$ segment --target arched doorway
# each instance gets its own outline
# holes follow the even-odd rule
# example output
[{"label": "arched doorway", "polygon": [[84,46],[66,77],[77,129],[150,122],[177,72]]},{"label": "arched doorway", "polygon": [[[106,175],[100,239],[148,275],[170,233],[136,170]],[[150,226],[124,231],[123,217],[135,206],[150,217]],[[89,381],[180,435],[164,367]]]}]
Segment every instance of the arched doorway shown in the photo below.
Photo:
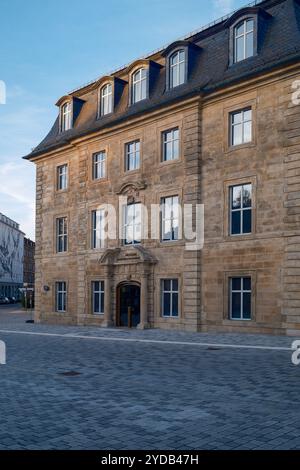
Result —
[{"label": "arched doorway", "polygon": [[123,327],[136,328],[140,323],[140,285],[137,283],[123,283],[118,286],[117,293],[117,327]]}]

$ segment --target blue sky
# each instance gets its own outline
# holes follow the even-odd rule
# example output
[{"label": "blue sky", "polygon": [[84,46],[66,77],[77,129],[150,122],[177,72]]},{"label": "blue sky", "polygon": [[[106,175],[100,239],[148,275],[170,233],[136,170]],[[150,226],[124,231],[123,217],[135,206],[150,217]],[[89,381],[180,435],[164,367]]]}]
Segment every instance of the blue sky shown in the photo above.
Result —
[{"label": "blue sky", "polygon": [[0,105],[0,211],[19,222],[28,236],[34,239],[34,215],[35,171],[34,165],[21,160],[21,156],[26,154],[41,141],[51,128],[57,113],[57,109],[54,104],[58,98],[75,88],[174,40],[247,3],[246,0],[152,0],[84,0],[1,0],[0,7],[1,22],[0,39],[0,79],[6,83],[7,93],[7,105]]}]

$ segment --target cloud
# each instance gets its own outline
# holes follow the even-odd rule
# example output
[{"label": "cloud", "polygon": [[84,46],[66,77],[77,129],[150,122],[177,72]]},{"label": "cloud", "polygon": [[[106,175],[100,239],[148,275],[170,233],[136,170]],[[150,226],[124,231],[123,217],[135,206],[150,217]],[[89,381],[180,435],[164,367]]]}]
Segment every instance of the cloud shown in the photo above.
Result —
[{"label": "cloud", "polygon": [[213,3],[215,11],[218,16],[222,16],[226,15],[234,10],[234,5],[235,1],[233,0],[213,0]]}]

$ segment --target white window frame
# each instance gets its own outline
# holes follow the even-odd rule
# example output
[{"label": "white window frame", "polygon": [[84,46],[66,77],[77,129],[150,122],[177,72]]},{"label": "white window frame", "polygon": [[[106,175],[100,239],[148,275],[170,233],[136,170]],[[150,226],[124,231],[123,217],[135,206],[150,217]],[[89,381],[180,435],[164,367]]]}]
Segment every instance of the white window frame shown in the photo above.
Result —
[{"label": "white window frame", "polygon": [[[229,278],[229,285],[230,293],[229,291],[230,311],[230,320],[235,321],[252,321],[253,310],[252,301],[252,285],[253,281],[251,276],[234,276]],[[239,318],[233,318],[233,311],[232,313],[233,304],[232,300],[233,294],[240,294],[241,298],[241,317]],[[250,318],[244,318],[244,305],[243,298],[244,294],[250,294],[250,303],[251,307],[250,312]],[[241,289],[239,290],[233,290],[232,286],[234,278],[235,279],[240,279],[241,281]],[[244,279],[250,279],[251,281],[251,290],[244,289]]]},{"label": "white window frame", "polygon": [[[140,244],[142,242],[141,238],[140,240],[136,239],[136,233],[142,234],[142,203],[134,203],[132,204],[128,204],[123,206],[123,239],[124,245],[128,245],[127,246]],[[133,238],[132,243],[127,240],[128,229],[132,228],[132,232]],[[133,212],[132,221],[128,222],[128,213],[130,208],[133,208]],[[140,220],[137,221],[138,217],[137,218],[136,211],[138,205],[140,209]],[[139,226],[139,231],[138,229]]]},{"label": "white window frame", "polygon": [[[67,283],[64,281],[59,281],[55,283],[55,300],[56,304],[55,307],[55,311],[59,313],[65,313],[67,310]],[[63,308],[59,309],[59,299],[61,295],[62,301],[61,303]]]},{"label": "white window frame", "polygon": [[[167,318],[179,318],[180,314],[180,310],[179,306],[180,306],[179,285],[179,279],[177,278],[169,279],[171,278],[167,278],[165,279],[161,279],[161,307],[162,317]],[[164,294],[170,294],[170,315],[165,314],[164,307]],[[177,303],[178,301],[177,309],[178,313],[177,315],[173,315],[173,295],[177,295]],[[170,290],[166,290],[164,286],[165,286],[165,282],[170,282]],[[177,281],[178,286],[177,290],[173,288],[173,285],[174,281]]]},{"label": "white window frame", "polygon": [[[179,198],[178,194],[173,196],[161,197],[161,242],[173,242],[179,240],[179,231],[180,225],[179,227],[180,222],[179,217]],[[170,222],[171,235],[172,239],[165,238],[166,231],[165,227],[167,222]],[[171,199],[171,213],[170,217],[166,218],[166,202]],[[177,218],[176,215],[176,208],[174,213],[174,207],[176,203],[175,200],[177,200]],[[175,230],[177,227],[178,233],[177,239],[175,237]]]},{"label": "white window frame", "polygon": [[[180,156],[180,131],[178,127],[176,128],[170,129],[162,132],[162,162],[167,162],[179,160]],[[172,149],[172,155],[170,159],[167,159],[167,145],[171,143]],[[178,142],[178,154],[176,157],[175,154],[175,142]],[[175,137],[175,132],[178,132],[178,138]]]},{"label": "white window frame", "polygon": [[[237,146],[251,143],[253,140],[253,111],[251,107],[231,112],[230,115],[230,143],[231,147],[237,147]],[[235,129],[235,128],[239,126],[243,127],[242,128],[242,142],[240,143],[234,143]],[[250,122],[251,124],[251,135],[249,140],[245,140],[245,124],[246,124]],[[237,123],[234,123],[234,116],[241,114],[241,122]],[[250,111],[250,118],[248,119],[245,118],[245,114]]]},{"label": "white window frame", "polygon": [[[59,253],[64,253],[68,251],[68,222],[67,217],[60,217],[56,219],[56,252]],[[61,226],[60,221],[62,221],[62,232],[60,232],[60,228]],[[60,251],[60,241],[61,243],[62,248]]]},{"label": "white window frame", "polygon": [[70,102],[66,102],[68,103],[64,103],[61,108],[61,132],[65,132],[71,129],[72,127],[72,103]]},{"label": "white window frame", "polygon": [[[134,171],[140,169],[141,147],[141,145],[140,140],[136,140],[125,144],[125,171],[127,172]],[[133,166],[131,169],[130,165],[133,160]],[[132,146],[133,150],[130,150]]]},{"label": "white window frame", "polygon": [[[105,234],[106,216],[105,218],[106,213],[105,209],[101,208],[102,209],[93,210],[91,215],[92,221],[92,234],[91,245],[93,250],[101,249],[105,247]],[[97,224],[98,219],[99,221],[99,227]]]},{"label": "white window frame", "polygon": [[101,88],[100,93],[100,116],[104,116],[112,113],[113,109],[113,86],[111,83],[107,83]]},{"label": "white window frame", "polygon": [[[132,75],[132,83],[131,98],[132,104],[134,104],[147,98],[147,85],[148,73],[147,68],[143,67],[135,71]],[[143,86],[145,83],[145,95],[143,95]],[[137,93],[138,85],[140,85],[139,89],[139,93]],[[144,72],[144,77],[143,75]]]},{"label": "white window frame", "polygon": [[106,178],[106,170],[107,172],[106,166],[106,162],[107,158],[106,151],[99,151],[101,152],[94,153],[92,156],[92,177],[94,181],[104,179]]},{"label": "white window frame", "polygon": [[[184,49],[180,49],[172,54],[170,57],[169,62],[169,83],[170,89],[172,89],[185,83],[186,81],[186,52]],[[184,78],[183,82],[180,82],[180,73],[182,65],[184,68]],[[177,85],[174,85],[174,73],[176,74],[177,78]],[[181,61],[180,57],[181,53],[183,53],[184,57]],[[174,57],[175,58],[175,62],[173,64],[173,62]]]},{"label": "white window frame", "polygon": [[[237,24],[234,28],[234,63],[237,63],[247,59],[251,57],[253,57],[253,55],[249,56],[246,56],[247,40],[247,36],[251,34],[252,34],[253,40],[253,54],[254,52],[254,41],[255,23],[253,18],[250,17],[243,20]],[[243,37],[243,58],[238,60],[237,56],[237,52],[238,50],[237,46],[238,40]],[[247,31],[247,23],[250,22],[251,20],[253,24],[253,28],[249,31]],[[244,32],[240,34],[236,34],[238,29],[242,25],[244,25]]]},{"label": "white window frame", "polygon": [[[230,198],[229,196],[230,210],[230,236],[235,237],[235,236],[250,235],[253,231],[253,184],[251,182],[247,183],[229,186]],[[232,234],[232,214],[235,212],[240,212],[240,225],[241,229],[240,233],[236,234]],[[234,209],[232,208],[233,198],[233,194],[234,188],[241,188],[241,208]],[[251,211],[251,232],[244,232],[244,215],[243,217],[244,211]],[[244,207],[244,187],[245,187],[250,185],[251,189],[251,206],[249,207]]]},{"label": "white window frame", "polygon": [[[104,315],[105,311],[105,281],[101,280],[96,280],[92,281],[92,311],[93,315]],[[95,295],[99,295],[99,310],[101,310],[101,311],[96,311],[95,308]],[[99,283],[99,290],[96,290],[95,287],[96,283]],[[102,311],[101,309],[101,302],[103,305],[103,309]],[[102,301],[103,298],[103,303]]]},{"label": "white window frame", "polygon": [[63,191],[67,189],[68,187],[68,165],[66,164],[64,164],[57,167],[57,190],[59,191]]}]

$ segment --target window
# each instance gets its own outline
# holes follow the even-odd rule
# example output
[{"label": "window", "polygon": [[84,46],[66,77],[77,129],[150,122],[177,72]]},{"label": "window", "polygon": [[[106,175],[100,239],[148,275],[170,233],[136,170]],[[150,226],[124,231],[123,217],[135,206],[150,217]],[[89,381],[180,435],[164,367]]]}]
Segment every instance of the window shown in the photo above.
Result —
[{"label": "window", "polygon": [[57,167],[57,190],[66,190],[68,186],[68,165],[66,164],[62,165]]},{"label": "window", "polygon": [[72,104],[73,103],[69,102],[63,105],[61,109],[61,132],[64,132],[70,129],[71,129],[72,125]]},{"label": "window", "polygon": [[106,154],[105,150],[100,152],[93,155],[93,179],[96,180],[106,178]]},{"label": "window", "polygon": [[56,285],[56,312],[66,312],[67,308],[67,289],[66,282],[57,282]]},{"label": "window", "polygon": [[104,248],[105,238],[105,211],[104,209],[100,209],[92,212],[92,248],[95,249],[99,249]]},{"label": "window", "polygon": [[99,314],[103,315],[104,313],[104,281],[96,281],[92,282],[92,310],[93,314]]},{"label": "window", "polygon": [[124,224],[123,228],[124,234],[123,236],[125,244],[128,245],[137,244],[141,242],[141,203],[129,204],[131,205],[124,206]]},{"label": "window", "polygon": [[170,88],[174,88],[184,83],[185,83],[186,60],[186,54],[184,50],[182,50],[175,52],[170,58],[170,71],[169,69],[170,76],[169,80],[170,86]]},{"label": "window", "polygon": [[166,279],[161,281],[162,287],[161,285],[162,301],[162,315],[165,317],[179,317],[179,286],[178,279]]},{"label": "window", "polygon": [[125,144],[125,171],[131,171],[136,170],[140,168],[140,141],[138,140],[133,142]]},{"label": "window", "polygon": [[111,83],[109,83],[102,87],[100,93],[100,115],[103,116],[111,113],[113,109],[113,88]]},{"label": "window", "polygon": [[68,249],[68,235],[67,218],[65,217],[61,217],[63,218],[58,218],[56,221],[56,248],[58,253],[66,252]]},{"label": "window", "polygon": [[179,236],[179,200],[178,196],[174,196],[161,199],[162,212],[161,221],[161,237],[162,241],[173,241],[178,240]]},{"label": "window", "polygon": [[237,235],[248,234],[252,232],[252,184],[244,184],[246,185],[234,186],[230,187],[230,209],[231,213],[230,218],[230,235]]},{"label": "window", "polygon": [[234,277],[230,279],[230,318],[233,320],[251,320],[251,309],[252,311],[251,301],[252,291],[251,286],[252,282],[251,277]]},{"label": "window", "polygon": [[177,128],[163,132],[162,136],[163,152],[162,159],[164,162],[179,159],[179,130],[180,129]]},{"label": "window", "polygon": [[254,19],[249,18],[240,22],[234,29],[234,62],[239,62],[250,57],[254,56]]},{"label": "window", "polygon": [[147,95],[147,70],[144,68],[142,68],[133,74],[132,79],[132,104],[136,103],[144,99],[146,99]]},{"label": "window", "polygon": [[230,136],[231,146],[235,146],[244,144],[252,141],[252,111],[251,107],[246,109],[242,110],[236,112],[230,113]]}]

